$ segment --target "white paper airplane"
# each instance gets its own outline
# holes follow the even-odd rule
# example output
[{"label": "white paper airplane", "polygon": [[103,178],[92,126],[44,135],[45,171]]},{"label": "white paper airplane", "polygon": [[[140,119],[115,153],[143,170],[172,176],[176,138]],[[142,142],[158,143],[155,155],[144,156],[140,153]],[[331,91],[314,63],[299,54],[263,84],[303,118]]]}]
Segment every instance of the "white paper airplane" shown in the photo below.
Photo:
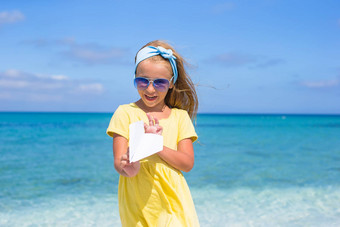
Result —
[{"label": "white paper airplane", "polygon": [[129,125],[129,161],[131,162],[135,162],[158,152],[162,150],[163,148],[163,136],[161,135],[149,133],[145,133],[144,127],[144,123],[143,121],[139,121]]}]

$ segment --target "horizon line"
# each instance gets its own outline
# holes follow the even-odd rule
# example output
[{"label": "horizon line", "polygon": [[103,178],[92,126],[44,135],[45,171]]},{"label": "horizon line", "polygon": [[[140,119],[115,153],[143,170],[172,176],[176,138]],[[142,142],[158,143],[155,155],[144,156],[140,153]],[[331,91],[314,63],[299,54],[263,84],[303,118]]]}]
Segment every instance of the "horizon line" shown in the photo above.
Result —
[{"label": "horizon line", "polygon": [[[198,112],[197,115],[226,115],[319,115],[336,116],[340,115],[340,113],[314,113],[309,112],[303,113],[299,112],[293,113],[295,112],[286,112],[288,113],[280,112]],[[47,113],[73,114],[113,114],[114,112],[94,111],[35,111],[37,110],[31,111],[14,111],[0,110],[0,113],[44,113],[49,114]]]}]

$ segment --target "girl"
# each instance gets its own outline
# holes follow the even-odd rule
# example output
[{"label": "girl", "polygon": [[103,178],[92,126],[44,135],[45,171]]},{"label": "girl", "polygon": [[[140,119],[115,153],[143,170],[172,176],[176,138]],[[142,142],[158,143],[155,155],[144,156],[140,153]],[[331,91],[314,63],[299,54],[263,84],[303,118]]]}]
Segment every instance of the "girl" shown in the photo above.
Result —
[{"label": "girl", "polygon": [[[138,91],[140,98],[137,102],[119,106],[113,115],[106,133],[113,138],[114,167],[120,175],[118,191],[120,218],[123,226],[172,226],[176,227],[185,226],[200,226],[188,186],[181,171],[189,172],[194,166],[194,156],[193,143],[197,138],[191,119],[196,117],[198,102],[193,83],[185,71],[182,57],[167,43],[156,40],[145,45],[137,54],[135,60],[136,62],[134,84]],[[144,128],[146,133],[154,133],[163,135],[163,150],[137,162],[129,163],[129,125],[140,120],[145,122]]]}]

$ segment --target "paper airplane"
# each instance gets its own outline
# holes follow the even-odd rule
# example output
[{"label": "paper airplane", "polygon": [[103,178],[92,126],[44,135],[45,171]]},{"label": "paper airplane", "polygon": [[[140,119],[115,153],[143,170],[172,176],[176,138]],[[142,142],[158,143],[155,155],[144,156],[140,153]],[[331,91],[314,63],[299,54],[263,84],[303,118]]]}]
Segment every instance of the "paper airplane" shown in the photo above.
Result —
[{"label": "paper airplane", "polygon": [[163,136],[161,135],[149,133],[145,133],[144,127],[144,123],[143,121],[139,121],[129,125],[129,161],[131,162],[135,162],[158,152],[162,150],[163,148]]}]

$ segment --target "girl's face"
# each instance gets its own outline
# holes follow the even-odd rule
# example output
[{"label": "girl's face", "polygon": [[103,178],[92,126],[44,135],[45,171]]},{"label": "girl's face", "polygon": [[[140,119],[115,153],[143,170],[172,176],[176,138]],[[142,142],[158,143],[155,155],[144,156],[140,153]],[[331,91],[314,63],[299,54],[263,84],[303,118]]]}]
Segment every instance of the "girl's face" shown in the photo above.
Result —
[{"label": "girl's face", "polygon": [[[171,67],[169,70],[170,64],[166,66],[167,62],[159,61],[154,61],[146,59],[138,64],[136,72],[136,77],[142,77],[147,78],[152,80],[160,78],[164,78],[165,79],[170,80],[172,76],[172,72]],[[150,82],[148,87],[144,90],[137,90],[143,102],[147,107],[157,109],[162,109],[165,104],[164,100],[168,91],[169,90],[163,91],[159,91],[155,89],[152,82]],[[172,81],[169,88],[172,88]]]}]

